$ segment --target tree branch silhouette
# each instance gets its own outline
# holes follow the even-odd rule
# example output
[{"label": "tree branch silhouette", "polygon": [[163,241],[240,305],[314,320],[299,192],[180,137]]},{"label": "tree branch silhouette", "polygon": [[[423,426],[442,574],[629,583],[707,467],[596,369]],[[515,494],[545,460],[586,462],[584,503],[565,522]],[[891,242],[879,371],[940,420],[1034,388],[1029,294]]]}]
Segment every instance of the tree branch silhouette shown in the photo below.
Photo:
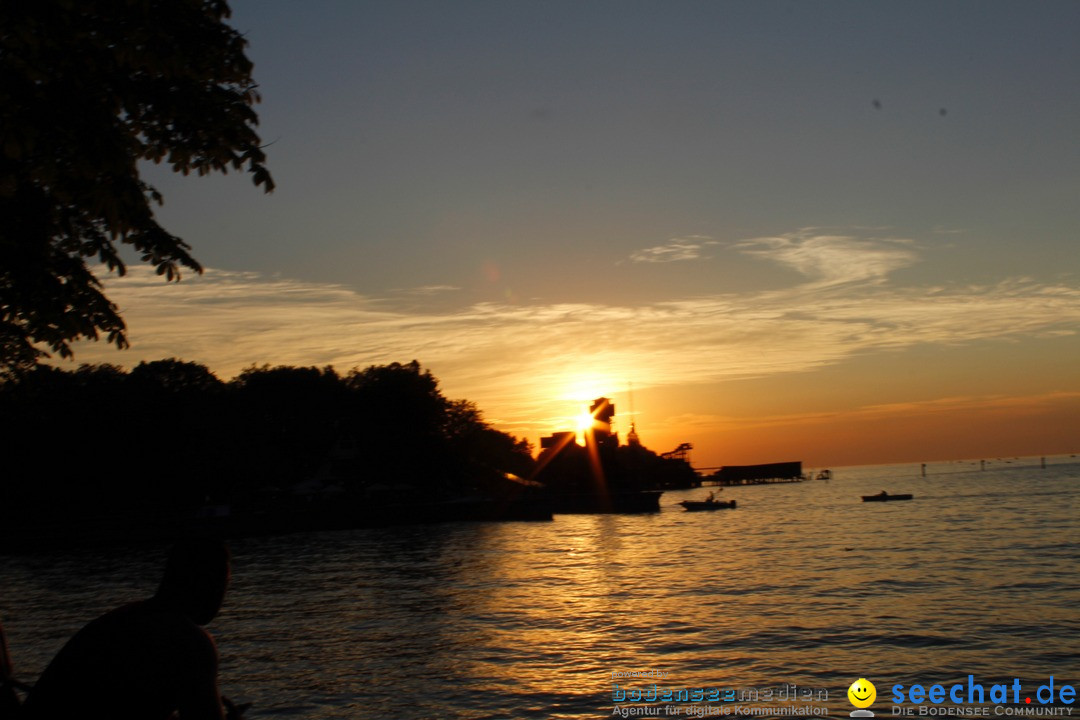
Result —
[{"label": "tree branch silhouette", "polygon": [[125,274],[119,247],[129,245],[166,280],[179,280],[182,268],[202,272],[187,243],[160,226],[152,208],[164,202],[160,192],[140,177],[139,161],[162,163],[185,175],[244,170],[268,193],[274,186],[255,127],[259,121],[253,107],[259,100],[244,37],[225,23],[231,12],[224,0],[128,0],[119,3],[102,0],[39,0],[31,3],[0,3],[0,376],[27,369],[51,352],[71,358],[73,340],[104,338],[121,349],[128,345],[125,323],[88,263],[101,263],[110,273]]}]

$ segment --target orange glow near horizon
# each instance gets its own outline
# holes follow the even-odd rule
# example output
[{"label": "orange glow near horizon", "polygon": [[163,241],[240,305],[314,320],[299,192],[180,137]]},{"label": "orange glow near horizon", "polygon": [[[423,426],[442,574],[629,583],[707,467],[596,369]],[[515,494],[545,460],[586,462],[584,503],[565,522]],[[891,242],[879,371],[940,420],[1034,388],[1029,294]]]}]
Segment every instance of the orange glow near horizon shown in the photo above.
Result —
[{"label": "orange glow near horizon", "polygon": [[1076,454],[1080,393],[1070,392],[1021,397],[951,398],[919,403],[839,408],[827,411],[757,416],[687,415],[668,405],[649,408],[651,421],[638,428],[645,446],[663,452],[686,440],[694,443],[694,466],[702,467],[802,460],[807,467],[821,467],[1045,455]]},{"label": "orange glow near horizon", "polygon": [[[731,414],[689,414],[684,401],[669,390],[644,389],[635,393],[635,417],[631,418],[626,402],[615,402],[621,412],[614,417],[623,445],[633,419],[643,445],[659,454],[688,441],[694,445],[694,466],[699,468],[801,460],[807,468],[988,458],[1070,454],[1076,452],[1077,423],[1080,418],[1080,391],[1069,391],[1017,396],[970,396],[876,405],[851,405],[789,413],[753,414],[742,402],[734,403],[734,387],[724,397],[715,401],[702,391],[698,401],[703,405],[722,405],[725,398]],[[579,401],[557,405],[581,408],[577,415],[565,414],[548,428],[534,425],[533,433],[522,433],[522,426],[504,429],[528,437],[538,446],[538,436],[574,427],[577,444],[585,446],[585,433],[596,426],[595,419]],[[814,405],[797,397],[788,396],[792,408]],[[765,406],[766,397],[760,396],[759,406]]]},{"label": "orange glow near horizon", "polygon": [[[1080,289],[1059,283],[1009,282],[974,289],[952,285],[928,294],[925,287],[876,282],[873,304],[866,304],[867,281],[828,285],[810,281],[774,291],[707,296],[678,302],[627,304],[465,304],[449,310],[422,311],[367,297],[344,287],[214,269],[165,287],[149,268],[132,268],[125,279],[109,280],[109,293],[122,307],[134,344],[122,354],[104,343],[80,343],[76,361],[118,363],[132,369],[140,361],[173,357],[203,363],[224,380],[252,365],[332,366],[342,373],[360,367],[418,358],[439,380],[446,397],[474,401],[494,427],[538,445],[540,437],[591,425],[578,410],[603,396],[617,405],[615,425],[623,442],[633,422],[643,445],[659,454],[691,442],[697,467],[799,460],[813,467],[1080,452],[1080,387],[1074,365],[1080,349]],[[852,273],[882,258],[878,244],[868,240],[865,247],[819,239],[780,247],[807,252],[845,250]],[[633,413],[626,392],[633,382]]]}]

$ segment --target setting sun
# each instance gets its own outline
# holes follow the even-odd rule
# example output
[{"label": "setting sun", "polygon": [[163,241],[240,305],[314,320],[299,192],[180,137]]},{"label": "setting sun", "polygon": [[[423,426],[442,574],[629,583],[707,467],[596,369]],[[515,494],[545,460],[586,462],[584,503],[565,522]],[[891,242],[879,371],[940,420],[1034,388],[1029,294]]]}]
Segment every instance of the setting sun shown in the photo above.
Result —
[{"label": "setting sun", "polygon": [[593,429],[596,425],[596,421],[593,415],[588,411],[587,407],[582,406],[580,414],[576,416],[576,421],[577,443],[580,445],[585,445],[585,439],[586,433]]}]

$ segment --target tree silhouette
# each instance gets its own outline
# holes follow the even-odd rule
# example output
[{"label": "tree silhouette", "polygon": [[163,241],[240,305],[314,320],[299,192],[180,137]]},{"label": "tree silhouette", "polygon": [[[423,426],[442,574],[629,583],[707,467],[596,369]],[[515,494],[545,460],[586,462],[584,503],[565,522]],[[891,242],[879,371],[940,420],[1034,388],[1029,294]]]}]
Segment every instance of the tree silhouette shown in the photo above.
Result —
[{"label": "tree silhouette", "polygon": [[254,126],[258,121],[252,105],[259,101],[244,38],[224,21],[231,14],[224,0],[128,0],[118,3],[105,0],[0,2],[0,375],[26,370],[51,351],[70,358],[72,340],[105,338],[121,349],[127,345],[124,322],[88,263],[96,261],[121,275],[126,271],[119,247],[129,245],[168,280],[179,279],[181,267],[202,272],[187,243],[157,224],[151,205],[163,203],[162,194],[140,177],[138,162],[167,163],[175,172],[204,174],[246,169],[267,193],[274,188]]},{"label": "tree silhouette", "polygon": [[125,532],[127,524],[154,524],[192,517],[209,505],[230,505],[237,514],[259,524],[265,516],[290,518],[303,511],[330,527],[381,520],[381,508],[406,502],[428,502],[467,497],[506,497],[506,472],[527,478],[534,466],[528,443],[490,427],[474,402],[445,398],[437,379],[417,362],[355,369],[342,377],[331,367],[252,366],[225,384],[203,365],[172,358],[142,363],[129,372],[115,365],[84,365],[70,371],[43,364],[0,384],[0,431],[10,472],[0,473],[0,544],[24,531],[39,537],[44,526],[60,540],[86,532]]},{"label": "tree silhouette", "polygon": [[130,373],[130,382],[173,393],[188,393],[202,391],[204,392],[221,388],[225,385],[205,366],[197,363],[170,358],[162,360],[140,362]]}]

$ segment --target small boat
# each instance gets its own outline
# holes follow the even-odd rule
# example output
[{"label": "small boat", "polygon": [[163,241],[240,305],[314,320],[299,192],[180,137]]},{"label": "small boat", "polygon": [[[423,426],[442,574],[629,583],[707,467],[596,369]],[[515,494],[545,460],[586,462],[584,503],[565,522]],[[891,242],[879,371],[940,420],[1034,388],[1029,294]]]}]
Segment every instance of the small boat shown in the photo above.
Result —
[{"label": "small boat", "polygon": [[913,494],[889,494],[883,490],[881,493],[874,495],[862,496],[862,502],[881,502],[899,500],[913,500]]},{"label": "small boat", "polygon": [[702,501],[683,501],[678,504],[683,506],[686,511],[702,511],[722,509],[734,509],[737,501],[733,500],[725,502],[713,499]]}]

